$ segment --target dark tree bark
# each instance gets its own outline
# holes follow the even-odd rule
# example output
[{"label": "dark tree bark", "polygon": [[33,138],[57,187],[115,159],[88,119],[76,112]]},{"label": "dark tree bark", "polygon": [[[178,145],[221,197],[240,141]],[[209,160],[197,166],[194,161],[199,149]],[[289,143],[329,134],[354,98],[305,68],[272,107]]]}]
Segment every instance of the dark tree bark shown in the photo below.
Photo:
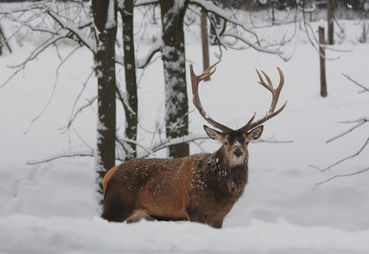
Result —
[{"label": "dark tree bark", "polygon": [[[207,18],[207,14],[205,10],[203,8],[201,11],[201,35],[202,45],[203,63],[203,70],[207,69],[208,68],[210,63],[209,56],[209,50],[208,33]],[[209,77],[204,80],[210,80],[210,77]]]},{"label": "dark tree bark", "polygon": [[319,41],[320,45],[319,49],[320,55],[320,72],[321,88],[320,93],[322,97],[326,97],[327,95],[327,88],[326,73],[325,54],[325,50],[324,45],[326,44],[325,42],[324,29],[323,27],[319,27]]},{"label": "dark tree bark", "polygon": [[96,73],[98,80],[98,116],[97,137],[96,168],[97,174],[98,192],[102,194],[102,180],[107,170],[115,165],[115,150],[116,128],[116,102],[115,98],[116,90],[115,65],[115,48],[116,32],[117,28],[116,23],[116,14],[114,0],[105,1],[97,0],[92,0],[92,8],[94,23],[98,31],[97,42],[97,52],[95,56],[96,64]]},{"label": "dark tree bark", "polygon": [[[123,27],[123,45],[124,61],[125,77],[127,97],[125,103],[123,103],[126,118],[125,135],[128,138],[136,141],[137,137],[137,129],[138,121],[137,123],[138,111],[137,92],[136,71],[135,58],[134,45],[133,22],[133,10],[134,4],[133,0],[125,0],[119,8],[121,15]],[[126,144],[130,151],[127,152],[126,160],[136,157],[136,144]]]},{"label": "dark tree bark", "polygon": [[327,0],[327,13],[328,31],[328,43],[329,45],[333,45],[334,43],[334,18],[335,0]]},{"label": "dark tree bark", "polygon": [[[185,47],[183,25],[183,20],[189,1],[187,0],[160,0],[162,28],[162,37],[164,45],[162,49],[162,57],[164,69],[165,86],[166,128],[166,134],[168,138],[174,138],[188,135],[188,101],[186,85]],[[181,157],[189,155],[189,144],[177,144],[169,147],[169,157]]]}]

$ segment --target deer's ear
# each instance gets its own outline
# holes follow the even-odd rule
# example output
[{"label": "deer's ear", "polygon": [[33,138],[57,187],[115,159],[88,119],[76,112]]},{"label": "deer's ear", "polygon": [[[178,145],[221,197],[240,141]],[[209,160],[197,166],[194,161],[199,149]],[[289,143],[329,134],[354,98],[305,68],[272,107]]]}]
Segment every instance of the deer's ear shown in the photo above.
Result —
[{"label": "deer's ear", "polygon": [[223,137],[223,134],[220,132],[210,128],[205,125],[203,127],[205,131],[209,137],[210,138],[215,140],[222,141]]},{"label": "deer's ear", "polygon": [[260,126],[256,128],[255,128],[248,133],[247,135],[250,140],[251,142],[251,140],[255,140],[259,138],[261,135],[263,131],[263,125]]}]

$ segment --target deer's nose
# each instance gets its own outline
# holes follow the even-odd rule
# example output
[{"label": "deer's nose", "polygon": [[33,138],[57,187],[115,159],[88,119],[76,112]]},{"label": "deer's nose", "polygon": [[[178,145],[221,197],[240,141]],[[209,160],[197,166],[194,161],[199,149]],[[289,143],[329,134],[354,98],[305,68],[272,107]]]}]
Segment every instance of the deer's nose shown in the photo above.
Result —
[{"label": "deer's nose", "polygon": [[242,155],[242,151],[238,148],[237,149],[236,148],[234,152],[233,152],[236,157],[240,157]]}]

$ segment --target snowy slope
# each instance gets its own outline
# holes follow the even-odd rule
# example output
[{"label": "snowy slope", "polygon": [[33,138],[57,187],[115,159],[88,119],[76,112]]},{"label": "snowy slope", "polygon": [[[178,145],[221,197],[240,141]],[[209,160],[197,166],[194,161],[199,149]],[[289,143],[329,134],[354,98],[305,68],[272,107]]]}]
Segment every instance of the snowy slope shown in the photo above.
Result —
[{"label": "snowy slope", "polygon": [[[293,143],[283,144],[258,143],[250,145],[250,177],[245,193],[226,218],[223,229],[219,230],[195,223],[183,222],[141,222],[133,225],[110,223],[99,219],[94,198],[94,162],[92,158],[64,159],[36,166],[25,166],[26,161],[40,159],[58,153],[86,150],[85,142],[94,148],[96,120],[94,107],[80,115],[70,133],[61,134],[60,128],[68,121],[74,100],[91,70],[92,60],[88,50],[79,50],[63,68],[57,82],[54,97],[44,115],[24,134],[33,118],[43,109],[54,86],[56,51],[51,48],[35,62],[31,64],[0,92],[0,253],[120,253],[124,251],[131,253],[181,253],[185,252],[198,253],[230,252],[241,253],[369,253],[369,223],[369,174],[337,179],[316,189],[315,184],[334,174],[368,168],[368,151],[323,175],[307,165],[312,164],[323,167],[358,150],[369,131],[367,126],[329,145],[323,142],[349,127],[336,122],[344,120],[352,120],[369,115],[369,94],[361,93],[340,74],[345,72],[364,84],[369,84],[367,61],[369,45],[355,45],[351,53],[339,53],[339,60],[327,62],[328,97],[324,99],[319,96],[319,65],[317,53],[302,40],[297,43],[293,59],[287,63],[275,56],[261,54],[251,50],[226,52],[211,82],[204,84],[200,90],[204,106],[214,118],[232,127],[241,127],[255,111],[261,116],[269,105],[269,94],[257,85],[256,68],[262,68],[278,82],[277,65],[285,72],[286,82],[281,101],[288,99],[287,109],[265,125],[263,139],[293,140]],[[139,141],[149,146],[152,136],[142,129],[154,130],[155,122],[162,123],[164,90],[161,61],[157,61],[145,71],[140,83],[140,116],[142,127],[139,136]],[[5,66],[20,62],[31,48],[31,43],[17,48],[14,54],[0,57],[0,81],[5,80],[12,71]],[[188,39],[187,58],[194,63],[197,73],[201,68],[200,47]],[[190,116],[192,133],[203,134],[202,126],[204,122],[195,110]],[[96,78],[90,78],[79,106],[94,95],[96,88]],[[210,139],[203,144],[205,151],[213,152],[220,146]],[[353,23],[348,22],[344,25],[352,32],[358,29]],[[71,48],[65,46],[59,50],[66,56]],[[198,146],[191,146],[191,153],[200,152]],[[353,46],[343,41],[342,47],[349,48]],[[123,114],[120,110],[119,116],[121,124]],[[146,49],[141,47],[139,54]]]}]

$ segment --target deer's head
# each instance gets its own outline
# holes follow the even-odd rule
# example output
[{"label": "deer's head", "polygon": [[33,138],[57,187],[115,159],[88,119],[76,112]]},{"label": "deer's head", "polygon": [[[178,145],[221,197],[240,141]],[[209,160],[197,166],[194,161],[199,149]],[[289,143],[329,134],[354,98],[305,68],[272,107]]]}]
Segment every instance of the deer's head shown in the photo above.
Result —
[{"label": "deer's head", "polygon": [[205,131],[209,137],[222,143],[222,147],[220,148],[229,167],[241,165],[247,163],[248,155],[248,145],[250,141],[258,139],[261,135],[263,131],[263,123],[280,113],[286,105],[287,101],[277,110],[275,110],[281,90],[284,84],[284,76],[282,71],[278,68],[277,68],[280,75],[280,82],[277,88],[274,90],[271,80],[267,74],[262,71],[263,74],[267,81],[267,84],[264,80],[261,74],[256,70],[259,77],[259,84],[260,84],[272,93],[272,101],[269,110],[264,117],[258,120],[254,121],[256,114],[256,112],[244,126],[236,130],[234,130],[212,119],[205,111],[202,106],[198,92],[198,88],[199,82],[211,76],[215,71],[217,62],[204,71],[201,75],[195,75],[193,69],[193,65],[190,65],[190,69],[193,95],[193,103],[201,115],[206,121],[219,130],[216,130],[204,125]]}]

